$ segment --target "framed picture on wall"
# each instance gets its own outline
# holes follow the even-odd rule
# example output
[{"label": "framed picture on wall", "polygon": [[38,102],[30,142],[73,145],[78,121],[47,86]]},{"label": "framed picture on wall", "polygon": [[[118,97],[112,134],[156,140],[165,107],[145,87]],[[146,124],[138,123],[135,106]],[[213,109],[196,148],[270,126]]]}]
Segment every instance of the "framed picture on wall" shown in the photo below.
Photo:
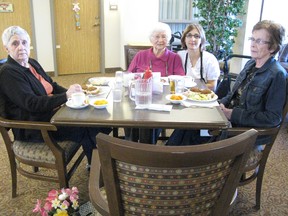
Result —
[{"label": "framed picture on wall", "polygon": [[0,2],[0,12],[2,13],[6,13],[13,12],[13,4],[8,2]]}]

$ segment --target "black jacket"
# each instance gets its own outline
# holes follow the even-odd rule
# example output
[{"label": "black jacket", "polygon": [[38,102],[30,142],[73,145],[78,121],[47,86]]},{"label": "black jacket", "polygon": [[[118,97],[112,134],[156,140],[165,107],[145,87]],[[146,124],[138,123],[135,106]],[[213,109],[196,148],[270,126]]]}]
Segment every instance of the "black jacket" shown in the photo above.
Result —
[{"label": "black jacket", "polygon": [[[38,62],[33,59],[29,58],[29,64],[34,67],[37,73],[38,73],[53,86],[53,95],[48,96],[41,82],[32,74],[28,68],[22,66],[9,56],[7,62],[3,64],[0,70],[0,92],[3,103],[1,103],[4,108],[6,118],[11,119],[49,122],[56,109],[61,105],[67,101],[66,94],[66,89],[60,86],[49,77]],[[24,140],[32,138],[37,139],[39,135],[31,131],[17,130],[19,131],[13,131],[16,139],[20,140]]]}]

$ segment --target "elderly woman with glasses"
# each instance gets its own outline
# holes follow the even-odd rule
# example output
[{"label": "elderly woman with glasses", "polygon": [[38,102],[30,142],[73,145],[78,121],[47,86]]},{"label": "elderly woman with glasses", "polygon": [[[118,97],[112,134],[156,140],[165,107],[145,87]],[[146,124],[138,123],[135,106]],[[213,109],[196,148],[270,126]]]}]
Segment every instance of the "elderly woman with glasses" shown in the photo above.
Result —
[{"label": "elderly woman with glasses", "polygon": [[[252,35],[249,39],[251,43],[250,50],[252,59],[247,62],[242,70],[237,77],[234,85],[230,93],[219,101],[220,107],[227,118],[231,122],[232,126],[243,127],[274,127],[280,124],[282,120],[282,112],[285,104],[287,91],[286,83],[287,75],[285,70],[275,58],[275,56],[280,49],[283,40],[285,35],[285,30],[281,25],[268,20],[264,20],[257,23],[253,28]],[[206,142],[208,137],[200,137],[199,133],[189,130],[174,131],[168,142],[169,145],[188,145]],[[268,137],[257,137],[257,144],[263,144]]]},{"label": "elderly woman with glasses", "polygon": [[257,23],[253,28],[252,35],[249,39],[251,43],[250,46],[250,50],[252,59],[248,61],[238,76],[231,92],[220,101],[220,106],[226,116],[234,126],[265,127],[273,127],[277,125],[281,122],[282,111],[286,98],[286,71],[274,57],[280,49],[285,35],[285,30],[281,25],[268,20],[264,20]]},{"label": "elderly woman with glasses", "polygon": [[184,50],[178,52],[181,58],[184,69],[187,76],[191,76],[195,79],[199,79],[203,80],[208,88],[214,91],[216,88],[218,78],[220,75],[220,69],[219,64],[215,56],[209,52],[205,51],[205,47],[206,39],[204,31],[200,24],[193,23],[193,24],[188,25],[184,31],[181,39],[181,43]]},{"label": "elderly woman with glasses", "polygon": [[132,72],[144,72],[148,68],[154,72],[161,72],[161,76],[164,77],[171,75],[184,75],[184,71],[182,65],[180,57],[175,53],[166,48],[171,38],[171,30],[168,24],[160,22],[153,26],[149,38],[152,45],[152,48],[146,50],[140,51],[136,54],[129,66],[127,71]]}]

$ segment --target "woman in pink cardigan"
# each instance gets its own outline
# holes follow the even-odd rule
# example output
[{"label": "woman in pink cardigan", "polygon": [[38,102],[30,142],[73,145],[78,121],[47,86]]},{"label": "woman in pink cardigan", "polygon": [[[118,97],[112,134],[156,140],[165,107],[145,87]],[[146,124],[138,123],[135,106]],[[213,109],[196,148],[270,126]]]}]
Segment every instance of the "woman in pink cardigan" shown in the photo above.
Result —
[{"label": "woman in pink cardigan", "polygon": [[152,47],[150,49],[139,51],[135,56],[129,66],[127,71],[132,72],[144,72],[148,68],[154,72],[161,72],[161,76],[164,77],[171,75],[184,75],[185,73],[182,65],[181,58],[175,53],[166,48],[171,38],[171,30],[168,24],[162,23],[157,23],[153,28],[150,35],[150,42],[152,43]]}]

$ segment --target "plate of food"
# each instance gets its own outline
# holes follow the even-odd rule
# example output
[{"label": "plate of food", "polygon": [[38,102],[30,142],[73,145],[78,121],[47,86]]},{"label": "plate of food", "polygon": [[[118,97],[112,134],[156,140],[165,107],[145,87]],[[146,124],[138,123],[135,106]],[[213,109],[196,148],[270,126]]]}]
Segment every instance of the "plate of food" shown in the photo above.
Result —
[{"label": "plate of food", "polygon": [[171,103],[175,104],[179,104],[183,101],[187,99],[188,98],[184,95],[180,94],[168,94],[170,95],[166,95],[166,99],[170,101]]},{"label": "plate of food", "polygon": [[97,109],[103,109],[107,107],[108,103],[109,102],[105,99],[95,99],[97,100],[92,100],[89,102],[91,106],[92,106]]},{"label": "plate of food", "polygon": [[212,90],[208,89],[200,89],[196,87],[192,87],[187,91],[183,93],[187,98],[187,100],[189,100],[199,102],[212,102],[217,100],[218,98],[218,97]]},{"label": "plate of food", "polygon": [[93,78],[89,78],[88,80],[91,85],[96,86],[108,86],[110,81],[110,79],[103,77],[91,77]]},{"label": "plate of food", "polygon": [[106,93],[102,88],[98,86],[94,86],[90,84],[86,84],[81,86],[84,93],[88,96],[94,96],[101,95],[105,93]]}]

